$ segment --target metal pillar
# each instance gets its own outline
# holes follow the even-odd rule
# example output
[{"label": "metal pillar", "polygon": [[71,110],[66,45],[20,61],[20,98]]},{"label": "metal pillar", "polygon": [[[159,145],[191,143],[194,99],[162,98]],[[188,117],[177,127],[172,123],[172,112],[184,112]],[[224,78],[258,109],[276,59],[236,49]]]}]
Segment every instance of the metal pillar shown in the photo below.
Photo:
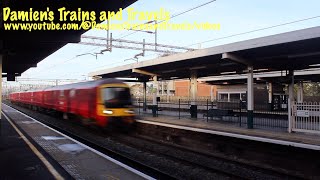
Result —
[{"label": "metal pillar", "polygon": [[302,103],[303,101],[303,82],[299,82],[298,86],[297,97],[297,101],[298,103]]},{"label": "metal pillar", "polygon": [[146,99],[147,95],[146,96],[147,92],[146,94],[147,85],[146,82],[143,82],[143,111],[146,111],[147,107],[147,97]]},{"label": "metal pillar", "polygon": [[2,134],[2,129],[1,125],[2,127],[2,121],[1,123],[2,117],[2,61],[3,55],[0,55],[0,71],[1,75],[0,82],[0,137]]},{"label": "metal pillar", "polygon": [[253,120],[254,102],[254,90],[253,73],[253,67],[251,66],[248,67],[247,88],[247,109],[248,113],[247,120],[247,125],[248,129],[253,129]]},{"label": "metal pillar", "polygon": [[291,83],[289,84],[288,91],[289,96],[288,101],[288,132],[291,133],[292,129],[292,108],[294,101],[294,71],[292,70],[289,71],[289,75],[291,78]]},{"label": "metal pillar", "polygon": [[157,96],[157,90],[158,92],[157,85],[157,76],[154,76],[153,79],[153,87],[152,91],[153,97],[153,105],[156,105],[157,104],[156,100]]},{"label": "metal pillar", "polygon": [[291,78],[291,82],[290,82],[288,90],[289,98],[291,101],[292,103],[294,100],[294,74],[293,70],[291,70],[289,71],[289,75]]},{"label": "metal pillar", "polygon": [[153,92],[152,90],[153,96],[153,102],[152,109],[153,117],[156,117],[157,115],[157,109],[158,109],[157,105],[157,101],[158,87],[157,76],[154,76],[153,79]]},{"label": "metal pillar", "polygon": [[191,105],[190,110],[191,118],[197,118],[197,107],[196,103],[197,95],[197,72],[196,70],[192,70],[191,72],[190,85],[190,91]]},{"label": "metal pillar", "polygon": [[2,61],[3,56],[1,54],[0,57],[0,72],[1,76],[0,81],[0,121],[2,118],[2,63],[3,59]]},{"label": "metal pillar", "polygon": [[164,81],[161,81],[161,95],[164,95]]},{"label": "metal pillar", "polygon": [[210,99],[212,103],[213,100],[213,86],[211,84],[210,89]]},{"label": "metal pillar", "polygon": [[272,112],[274,108],[273,101],[273,86],[272,82],[269,82],[268,85],[268,102],[269,108]]},{"label": "metal pillar", "polygon": [[167,86],[166,91],[166,98],[168,103],[169,101],[169,81],[166,82],[166,88]]},{"label": "metal pillar", "polygon": [[268,101],[271,105],[272,102],[272,100],[273,90],[272,83],[270,83],[272,82],[268,83]]}]

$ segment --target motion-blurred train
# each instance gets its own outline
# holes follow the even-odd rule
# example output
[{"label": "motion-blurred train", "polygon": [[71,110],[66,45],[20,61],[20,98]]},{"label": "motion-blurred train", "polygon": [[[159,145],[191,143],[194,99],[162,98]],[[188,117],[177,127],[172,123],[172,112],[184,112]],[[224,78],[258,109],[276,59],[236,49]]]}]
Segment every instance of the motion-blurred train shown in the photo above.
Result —
[{"label": "motion-blurred train", "polygon": [[16,103],[26,105],[36,110],[45,111],[53,111],[62,114],[65,119],[72,116],[78,117],[83,124],[92,125],[96,125],[101,127],[120,126],[131,127],[135,122],[135,113],[132,104],[129,86],[117,79],[100,79],[102,80],[91,81],[46,88],[42,90],[22,92],[17,92],[9,94],[9,99],[12,103]]}]

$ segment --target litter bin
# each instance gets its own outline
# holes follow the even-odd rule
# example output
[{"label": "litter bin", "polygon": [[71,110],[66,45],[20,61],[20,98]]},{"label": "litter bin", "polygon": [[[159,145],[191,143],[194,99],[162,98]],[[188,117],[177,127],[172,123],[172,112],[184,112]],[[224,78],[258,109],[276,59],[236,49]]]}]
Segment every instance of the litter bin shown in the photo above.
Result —
[{"label": "litter bin", "polygon": [[158,106],[156,105],[152,105],[152,111],[153,117],[157,117],[157,112]]},{"label": "litter bin", "polygon": [[197,105],[191,105],[190,110],[191,118],[197,118]]}]

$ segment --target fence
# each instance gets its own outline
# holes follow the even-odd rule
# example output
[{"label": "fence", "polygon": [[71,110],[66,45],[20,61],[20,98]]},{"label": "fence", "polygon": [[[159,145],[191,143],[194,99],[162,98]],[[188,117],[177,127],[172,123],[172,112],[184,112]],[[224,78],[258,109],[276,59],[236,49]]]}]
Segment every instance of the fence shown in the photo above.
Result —
[{"label": "fence", "polygon": [[[157,115],[164,115],[175,116],[179,118],[190,118],[190,112],[191,100],[187,99],[179,99],[176,101],[167,102],[161,101],[157,102],[157,103],[158,108]],[[134,104],[137,108],[138,113],[141,115],[151,113],[151,109],[150,105],[152,105],[152,101],[150,100],[147,101],[147,113],[146,113],[142,110],[143,108],[143,103],[142,99],[138,99],[134,101]],[[207,100],[199,100],[195,101],[198,107],[198,113],[201,114],[206,113],[207,107]],[[216,107],[216,103],[212,103],[212,108]]]},{"label": "fence", "polygon": [[[217,102],[207,99],[205,100],[199,100],[195,101],[197,106],[197,119],[205,120],[208,122],[217,122],[222,123],[229,124],[234,126],[247,127],[247,107],[246,102],[239,101],[229,102]],[[270,104],[256,104],[254,112],[254,128],[275,129],[283,130],[287,130],[288,124],[288,115],[287,111],[276,111],[272,109]],[[157,116],[175,116],[179,119],[191,119],[190,108],[192,102],[188,99],[179,99],[178,101],[166,102],[157,102],[158,107]],[[135,104],[138,109],[138,113],[141,115],[151,114],[151,110],[148,110],[145,112],[142,111],[143,103],[142,99],[138,99]],[[150,100],[147,104],[152,104]]]},{"label": "fence", "polygon": [[316,102],[308,102],[300,103],[294,102],[292,110],[293,110],[292,115],[292,131],[303,132],[305,132],[320,133],[320,103]]},{"label": "fence", "polygon": [[[191,101],[189,97],[183,96],[172,96],[162,95],[157,96],[160,97],[160,102],[164,102],[169,103],[169,102],[178,103],[179,99],[181,102],[185,102],[189,101],[189,102]],[[208,98],[211,102],[211,100],[209,96],[198,96],[197,99],[197,101],[201,101],[205,102]],[[149,94],[146,98],[148,102],[152,102],[153,98],[153,96],[149,96]],[[134,97],[134,101],[141,100],[142,102],[143,98],[142,96],[138,97]],[[215,101],[213,98],[212,101]]]},{"label": "fence", "polygon": [[[254,128],[273,129],[286,130],[288,126],[288,112],[286,111],[277,110],[273,110],[271,104],[265,103],[267,104],[255,104],[254,107],[254,111],[253,122]],[[217,109],[230,110],[232,110],[235,117],[230,116],[228,117],[222,117],[223,121],[226,122],[238,123],[240,127],[241,126],[247,127],[247,106],[246,102],[239,101],[235,102],[217,102]]]}]

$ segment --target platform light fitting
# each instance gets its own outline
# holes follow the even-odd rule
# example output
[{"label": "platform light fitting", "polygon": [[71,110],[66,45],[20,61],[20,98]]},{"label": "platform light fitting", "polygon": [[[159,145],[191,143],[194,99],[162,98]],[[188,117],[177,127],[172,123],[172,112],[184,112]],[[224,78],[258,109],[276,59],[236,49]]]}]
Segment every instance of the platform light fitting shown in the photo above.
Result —
[{"label": "platform light fitting", "polygon": [[123,78],[119,77],[121,78],[114,78],[116,79],[124,81],[138,81],[138,78],[129,78],[121,77]]},{"label": "platform light fitting", "polygon": [[197,67],[193,67],[189,69],[192,70],[203,69],[207,67],[208,66],[199,66]]},{"label": "platform light fitting", "polygon": [[320,64],[313,64],[308,66],[311,66],[309,67],[320,66]]},{"label": "platform light fitting", "polygon": [[235,74],[236,72],[237,71],[232,71],[230,72],[223,72],[219,73],[223,75],[224,74]]},{"label": "platform light fitting", "polygon": [[176,72],[176,70],[169,70],[165,71],[162,71],[162,73],[167,73]]},{"label": "platform light fitting", "polygon": [[256,69],[252,71],[256,72],[263,71],[268,71],[270,69]]}]

